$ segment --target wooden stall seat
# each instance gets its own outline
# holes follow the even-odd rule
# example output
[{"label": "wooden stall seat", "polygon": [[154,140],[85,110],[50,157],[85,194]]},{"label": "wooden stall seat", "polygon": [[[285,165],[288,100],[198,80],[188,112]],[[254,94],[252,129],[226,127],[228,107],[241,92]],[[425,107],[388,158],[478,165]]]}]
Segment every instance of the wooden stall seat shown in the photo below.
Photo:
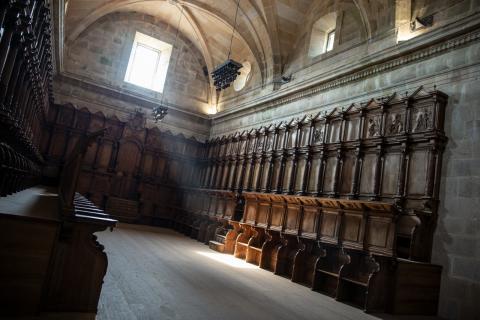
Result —
[{"label": "wooden stall seat", "polygon": [[219,191],[214,194],[216,201],[216,206],[214,207],[213,214],[209,216],[209,224],[205,234],[204,243],[208,245],[210,241],[214,240],[216,236],[216,229],[222,226],[222,219],[224,215],[226,200],[223,194]]},{"label": "wooden stall seat", "polygon": [[234,192],[223,190],[208,190],[196,188],[184,188],[182,191],[183,200],[180,207],[175,210],[174,228],[183,233],[206,244],[212,243],[212,247],[217,247],[223,253],[226,235],[233,228],[228,224],[235,214],[237,196]]},{"label": "wooden stall seat", "polygon": [[235,243],[239,230],[233,227],[230,222],[234,221],[237,205],[238,196],[235,192],[227,191],[218,191],[222,198],[223,205],[217,208],[217,212],[216,216],[217,222],[212,239],[210,239],[209,244],[210,248],[219,252],[233,253],[235,249]]},{"label": "wooden stall seat", "polygon": [[267,238],[262,247],[260,262],[259,266],[264,269],[276,272],[279,249],[283,245],[281,241],[281,235],[284,229],[284,221],[286,209],[286,203],[283,197],[278,195],[269,195],[271,202],[269,220],[265,233]]},{"label": "wooden stall seat", "polygon": [[215,191],[208,191],[205,202],[203,207],[202,216],[203,214],[203,219],[199,227],[199,231],[198,235],[197,240],[204,243],[207,237],[207,230],[210,224],[215,223],[215,212],[218,198],[217,197]]},{"label": "wooden stall seat", "polygon": [[[419,307],[425,315],[435,313],[437,304],[441,267],[397,257],[397,234],[413,233],[417,225],[400,223],[400,212],[395,205],[386,202],[313,197],[253,192],[243,192],[239,201],[238,194],[225,190],[184,189],[181,213],[176,219],[191,236],[209,245],[214,250],[230,254],[297,282],[336,299],[355,305],[368,312],[418,313]],[[401,289],[403,284],[416,288],[415,297],[411,300],[406,291]],[[240,204],[243,209],[243,216],[238,222],[234,218]],[[394,295],[391,286],[400,288]],[[408,272],[414,276],[415,282],[408,278]],[[413,230],[407,231],[409,225]]]},{"label": "wooden stall seat", "polygon": [[[234,254],[237,257],[312,288],[335,298],[358,306],[367,312],[384,312],[407,313],[421,306],[427,315],[436,310],[438,295],[432,294],[439,286],[441,267],[435,265],[397,258],[395,243],[398,217],[400,213],[392,203],[285,195],[277,195],[249,192],[244,192],[243,196],[245,200],[244,213],[241,221],[232,223],[239,233],[236,239]],[[406,304],[407,297],[401,289],[396,297],[389,288],[395,285],[401,287],[401,280],[416,289],[417,296]],[[415,284],[404,276],[410,271],[419,275]]]},{"label": "wooden stall seat", "polygon": [[240,232],[236,238],[234,254],[235,257],[243,259],[246,259],[247,255],[247,249],[249,245],[250,239],[255,235],[254,228],[253,228],[256,222],[257,214],[257,209],[258,203],[257,194],[253,193],[243,193],[243,198],[245,199],[244,212],[242,219],[239,223],[233,222],[234,226],[240,230]]},{"label": "wooden stall seat", "polygon": [[[271,203],[269,195],[259,194],[255,194],[256,202],[256,210],[255,223],[251,227],[252,233],[252,237],[249,239],[246,254],[246,261],[256,265],[260,265],[263,246],[268,238],[265,231],[269,224],[269,220],[271,208]],[[247,193],[246,198],[250,197]]]},{"label": "wooden stall seat", "polygon": [[274,273],[291,279],[294,271],[294,264],[297,253],[301,248],[301,243],[299,239],[300,231],[301,214],[302,204],[299,197],[289,196],[285,196],[284,199],[286,203],[286,211],[284,221],[284,227],[282,232],[280,235],[282,245],[279,247],[276,265]]}]

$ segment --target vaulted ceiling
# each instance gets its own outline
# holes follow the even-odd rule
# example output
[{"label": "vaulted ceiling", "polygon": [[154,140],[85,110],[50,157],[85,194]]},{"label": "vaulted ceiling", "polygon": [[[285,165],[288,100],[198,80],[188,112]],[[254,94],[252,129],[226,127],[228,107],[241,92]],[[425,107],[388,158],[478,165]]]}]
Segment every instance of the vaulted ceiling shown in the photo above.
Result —
[{"label": "vaulted ceiling", "polygon": [[[73,43],[91,26],[101,19],[113,13],[130,12],[152,16],[176,29],[182,11],[182,21],[179,28],[182,35],[192,43],[200,53],[209,72],[217,65],[225,61],[229,50],[233,26],[237,25],[232,47],[232,57],[240,60],[250,60],[255,74],[255,86],[263,86],[280,77],[296,51],[300,35],[305,36],[305,27],[319,11],[319,7],[336,7],[345,3],[354,8],[362,24],[361,29],[366,38],[371,36],[377,27],[382,15],[395,1],[363,0],[321,1],[317,0],[118,0],[64,0],[66,8],[63,20],[63,40],[66,48]],[[210,100],[216,95],[209,78]],[[239,9],[237,21],[235,23],[235,15],[238,1]]]}]

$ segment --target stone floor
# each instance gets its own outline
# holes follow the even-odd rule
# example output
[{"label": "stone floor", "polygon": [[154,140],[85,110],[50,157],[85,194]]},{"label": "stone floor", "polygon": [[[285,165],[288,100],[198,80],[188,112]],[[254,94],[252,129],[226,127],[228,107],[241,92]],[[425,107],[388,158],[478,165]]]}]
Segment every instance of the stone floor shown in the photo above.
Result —
[{"label": "stone floor", "polygon": [[[103,232],[98,234],[100,242],[105,245],[109,261],[108,269],[99,305],[98,320],[175,319],[229,319],[266,319],[284,320],[317,319],[414,319],[411,317],[395,317],[384,315],[369,315],[356,308],[338,302],[333,299],[254,266],[232,256],[214,252],[204,245],[183,235],[167,229],[122,224],[112,232]],[[434,319],[430,317],[417,317],[415,319]]]}]

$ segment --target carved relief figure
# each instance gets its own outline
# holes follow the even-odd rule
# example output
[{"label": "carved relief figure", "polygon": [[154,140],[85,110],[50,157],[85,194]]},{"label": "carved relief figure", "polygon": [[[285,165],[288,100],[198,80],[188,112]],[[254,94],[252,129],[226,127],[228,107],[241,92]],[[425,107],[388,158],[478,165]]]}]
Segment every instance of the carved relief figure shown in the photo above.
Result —
[{"label": "carved relief figure", "polygon": [[266,150],[271,150],[272,148],[273,137],[271,136],[269,136],[267,142]]},{"label": "carved relief figure", "polygon": [[259,142],[257,146],[257,150],[260,151],[263,149],[263,143],[264,145],[263,141],[259,141]]},{"label": "carved relief figure", "polygon": [[288,136],[287,146],[290,147],[294,147],[295,145],[296,135],[296,131],[292,131]]},{"label": "carved relief figure", "polygon": [[401,114],[399,114],[393,113],[391,116],[390,124],[387,129],[389,135],[390,134],[399,134],[403,132],[403,127],[402,118]]},{"label": "carved relief figure", "polygon": [[128,126],[132,129],[137,130],[141,130],[144,128],[146,119],[144,114],[140,111],[137,110],[132,116],[129,122],[128,121]]},{"label": "carved relief figure", "polygon": [[415,123],[414,132],[426,130],[430,128],[431,126],[431,114],[430,110],[424,109],[422,109],[417,112],[415,116]]},{"label": "carved relief figure", "polygon": [[136,111],[131,117],[124,131],[123,136],[124,137],[136,137],[141,140],[144,133],[144,128],[146,119],[144,114],[139,111]]},{"label": "carved relief figure", "polygon": [[324,137],[324,129],[323,127],[319,129],[315,129],[313,136],[313,139],[315,143],[318,143],[323,141]]},{"label": "carved relief figure", "polygon": [[248,153],[249,153],[253,152],[254,148],[254,141],[252,141],[254,140],[250,141],[248,149]]},{"label": "carved relief figure", "polygon": [[379,118],[377,117],[375,118],[370,118],[368,121],[368,128],[367,137],[372,137],[379,136],[380,134],[380,127]]}]

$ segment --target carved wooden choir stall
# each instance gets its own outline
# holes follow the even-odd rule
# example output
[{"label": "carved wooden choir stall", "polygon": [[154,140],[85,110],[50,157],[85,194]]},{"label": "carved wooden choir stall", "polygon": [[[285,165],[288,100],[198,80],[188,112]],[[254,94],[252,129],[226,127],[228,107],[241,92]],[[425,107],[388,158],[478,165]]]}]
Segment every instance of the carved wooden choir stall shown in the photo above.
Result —
[{"label": "carved wooden choir stall", "polygon": [[182,205],[177,211],[175,228],[209,244],[212,249],[230,254],[343,301],[357,305],[368,312],[385,312],[409,314],[437,314],[441,267],[430,263],[432,240],[437,218],[439,183],[443,150],[447,140],[443,130],[447,96],[438,91],[427,92],[421,88],[412,93],[380,98],[347,108],[252,130],[208,142],[206,156],[203,162],[201,189],[184,189]]},{"label": "carved wooden choir stall", "polygon": [[150,129],[145,128],[146,119],[143,113],[137,112],[127,121],[121,121],[114,116],[108,118],[101,112],[91,113],[87,108],[75,109],[72,104],[51,106],[42,140],[42,150],[47,162],[44,170],[47,175],[55,177],[65,160],[72,152],[72,146],[82,137],[91,132],[106,129],[105,135],[95,140],[87,150],[79,175],[78,191],[120,221],[168,226],[172,223],[175,204],[182,199],[178,198],[177,189],[186,186],[198,186],[200,170],[197,160],[203,151],[202,144],[194,139],[188,139],[180,135],[176,136],[168,132],[160,132],[157,127]]},{"label": "carved wooden choir stall", "polygon": [[93,233],[113,226],[117,222],[76,192],[78,173],[89,144],[104,132],[103,131],[80,138],[71,157],[64,161],[59,188],[39,185],[45,160],[41,153],[40,145],[47,114],[52,101],[51,93],[52,67],[51,59],[50,14],[47,1],[40,0],[22,1],[1,1],[0,8],[0,106],[0,305],[0,316],[21,314],[30,315],[43,311],[50,312],[68,312],[95,313],[107,265],[107,258],[101,245],[97,243]]}]

